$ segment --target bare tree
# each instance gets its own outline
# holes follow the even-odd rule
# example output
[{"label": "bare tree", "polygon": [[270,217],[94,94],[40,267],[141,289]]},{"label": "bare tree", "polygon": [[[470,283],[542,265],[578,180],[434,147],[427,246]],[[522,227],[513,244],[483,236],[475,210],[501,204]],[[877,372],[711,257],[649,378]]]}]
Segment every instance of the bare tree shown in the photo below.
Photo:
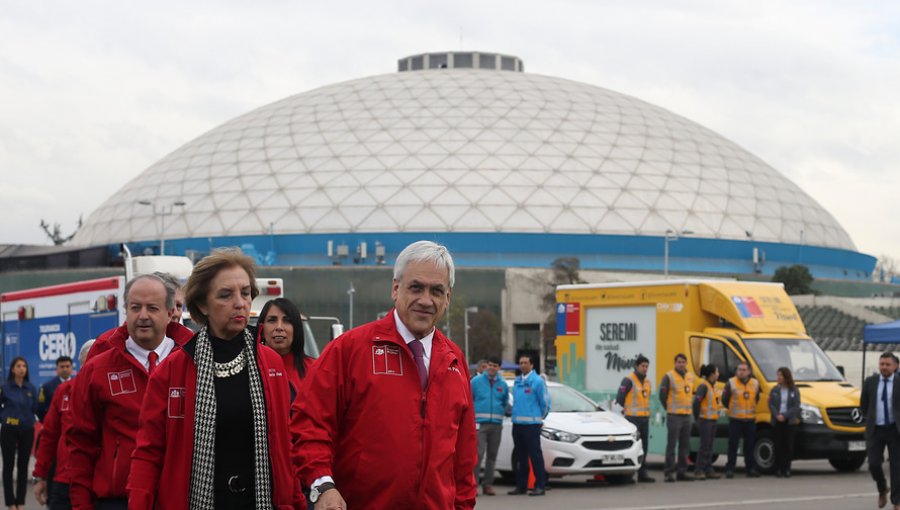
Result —
[{"label": "bare tree", "polygon": [[880,282],[890,282],[894,276],[900,275],[900,262],[896,259],[883,253],[878,259],[873,274],[873,280]]},{"label": "bare tree", "polygon": [[69,236],[63,236],[61,226],[59,223],[54,223],[51,230],[50,224],[45,221],[46,220],[41,219],[40,226],[55,245],[62,245],[70,241],[75,235],[81,227],[83,223],[81,215],[80,217],[79,215],[78,224],[74,231]]}]

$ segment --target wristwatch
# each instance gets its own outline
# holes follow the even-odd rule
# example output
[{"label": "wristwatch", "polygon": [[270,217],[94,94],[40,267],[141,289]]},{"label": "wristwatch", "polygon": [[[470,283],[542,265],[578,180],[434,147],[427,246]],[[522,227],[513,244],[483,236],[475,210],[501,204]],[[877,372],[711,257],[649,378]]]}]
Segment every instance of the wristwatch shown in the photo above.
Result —
[{"label": "wristwatch", "polygon": [[318,501],[322,494],[331,489],[335,489],[335,484],[331,482],[324,482],[315,487],[312,488],[310,492],[310,501],[314,503]]}]

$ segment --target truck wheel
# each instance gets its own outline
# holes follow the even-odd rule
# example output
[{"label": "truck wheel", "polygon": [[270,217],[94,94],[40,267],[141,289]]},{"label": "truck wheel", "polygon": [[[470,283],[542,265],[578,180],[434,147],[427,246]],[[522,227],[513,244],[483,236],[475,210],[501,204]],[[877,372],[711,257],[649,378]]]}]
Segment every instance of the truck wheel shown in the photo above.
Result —
[{"label": "truck wheel", "polygon": [[774,472],[774,442],[771,431],[767,429],[757,431],[753,454],[757,468],[761,473],[770,474]]},{"label": "truck wheel", "polygon": [[828,459],[829,463],[839,472],[852,472],[856,471],[865,463],[866,457],[864,456],[856,456],[852,457],[832,457]]}]

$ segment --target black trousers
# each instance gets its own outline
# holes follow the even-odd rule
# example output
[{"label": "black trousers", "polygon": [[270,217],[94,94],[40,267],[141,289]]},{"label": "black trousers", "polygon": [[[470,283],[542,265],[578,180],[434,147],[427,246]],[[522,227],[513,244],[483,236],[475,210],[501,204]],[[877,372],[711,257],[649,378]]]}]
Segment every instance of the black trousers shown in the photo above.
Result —
[{"label": "black trousers", "polygon": [[736,464],[738,445],[742,439],[745,465],[748,473],[756,470],[753,452],[755,444],[755,435],[756,425],[754,420],[750,420],[730,419],[729,424],[728,459],[727,458],[726,470],[733,471]]},{"label": "black trousers", "polygon": [[781,422],[775,421],[773,428],[774,454],[774,467],[776,472],[784,473],[790,470],[791,466],[794,438],[797,426],[786,422]]},{"label": "black trousers", "polygon": [[647,476],[647,457],[649,442],[649,417],[641,417],[625,416],[626,420],[635,425],[639,432],[641,437],[643,450],[643,462],[641,468],[639,469],[638,476],[642,478]]},{"label": "black trousers", "polygon": [[[2,471],[5,502],[6,506],[21,505],[25,504],[27,485],[29,476],[28,469],[30,454],[34,439],[34,427],[22,427],[11,425],[3,425],[0,429],[0,451],[2,455],[3,466]],[[13,468],[17,468],[15,493],[13,483]]]},{"label": "black trousers", "polygon": [[895,505],[900,504],[900,434],[894,424],[886,426],[876,426],[874,432],[867,439],[869,470],[877,486],[879,492],[887,491],[887,484],[883,470],[884,456],[884,450],[887,446],[890,459],[890,469],[891,487],[890,502]]},{"label": "black trousers", "polygon": [[516,484],[518,489],[523,490],[527,488],[529,473],[529,458],[533,469],[535,477],[535,489],[544,489],[546,484],[546,475],[541,446],[541,424],[527,425],[513,424],[513,438],[516,455]]}]

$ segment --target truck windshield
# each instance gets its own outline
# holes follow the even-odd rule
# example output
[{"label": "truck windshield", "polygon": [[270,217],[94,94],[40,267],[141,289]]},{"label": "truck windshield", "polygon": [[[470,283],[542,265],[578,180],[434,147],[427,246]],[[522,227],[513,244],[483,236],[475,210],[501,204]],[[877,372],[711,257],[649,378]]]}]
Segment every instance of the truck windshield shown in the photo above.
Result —
[{"label": "truck windshield", "polygon": [[769,381],[777,381],[777,368],[784,366],[790,369],[795,381],[844,381],[843,377],[831,361],[813,340],[784,338],[765,339],[751,338],[746,340],[746,344],[751,354],[765,377]]}]

